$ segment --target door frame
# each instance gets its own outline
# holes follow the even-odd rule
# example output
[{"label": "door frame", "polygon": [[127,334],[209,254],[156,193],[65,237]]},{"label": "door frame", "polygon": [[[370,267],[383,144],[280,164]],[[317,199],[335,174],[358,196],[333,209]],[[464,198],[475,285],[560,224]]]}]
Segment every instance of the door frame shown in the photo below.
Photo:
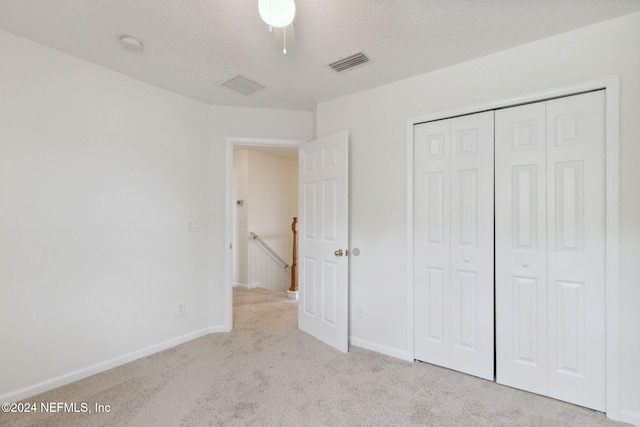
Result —
[{"label": "door frame", "polygon": [[605,344],[606,360],[606,414],[609,419],[620,420],[619,377],[619,257],[619,121],[619,75],[605,78],[579,83],[507,98],[408,118],[406,122],[407,176],[407,271],[406,293],[407,297],[407,360],[414,360],[414,349],[413,270],[414,266],[413,233],[413,199],[414,125],[426,122],[479,112],[504,108],[578,94],[596,90],[605,89],[605,138],[605,230],[606,234],[605,257],[605,320],[606,340]]},{"label": "door frame", "polygon": [[233,256],[232,245],[233,239],[232,208],[234,204],[232,199],[233,165],[233,152],[235,146],[271,147],[298,148],[308,140],[296,139],[275,139],[269,138],[235,137],[231,136],[225,138],[225,235],[225,244],[227,249],[225,251],[224,318],[224,332],[230,332],[233,328]]}]

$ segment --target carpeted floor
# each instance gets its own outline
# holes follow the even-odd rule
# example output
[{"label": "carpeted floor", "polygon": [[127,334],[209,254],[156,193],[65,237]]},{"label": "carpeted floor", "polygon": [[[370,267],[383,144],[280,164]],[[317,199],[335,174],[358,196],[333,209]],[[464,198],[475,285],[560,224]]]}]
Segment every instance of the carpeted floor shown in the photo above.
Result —
[{"label": "carpeted floor", "polygon": [[[608,421],[603,414],[562,402],[510,388],[428,364],[406,362],[354,347],[346,354],[339,353],[297,329],[297,302],[283,294],[261,289],[245,290],[235,289],[234,294],[234,332],[226,334],[213,334],[26,400],[31,403],[46,402],[85,402],[93,413],[64,413],[0,414],[0,426],[581,426],[620,426],[625,424]],[[110,413],[95,413],[95,404],[110,405]]]}]

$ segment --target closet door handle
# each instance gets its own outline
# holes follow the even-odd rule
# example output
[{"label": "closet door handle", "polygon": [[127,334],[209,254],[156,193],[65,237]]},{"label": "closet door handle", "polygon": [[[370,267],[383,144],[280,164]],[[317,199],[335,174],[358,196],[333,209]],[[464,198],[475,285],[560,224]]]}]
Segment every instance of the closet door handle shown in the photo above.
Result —
[{"label": "closet door handle", "polygon": [[522,262],[521,263],[522,267],[527,268],[529,265],[529,263],[525,261],[524,261]]},{"label": "closet door handle", "polygon": [[471,260],[467,257],[464,257],[463,260],[466,264],[467,263]]}]

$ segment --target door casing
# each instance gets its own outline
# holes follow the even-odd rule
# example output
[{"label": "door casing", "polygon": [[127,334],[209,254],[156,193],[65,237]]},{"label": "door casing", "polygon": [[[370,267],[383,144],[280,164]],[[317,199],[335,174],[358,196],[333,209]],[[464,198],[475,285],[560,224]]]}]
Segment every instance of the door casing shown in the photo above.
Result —
[{"label": "door casing", "polygon": [[589,81],[509,98],[447,110],[435,113],[411,117],[406,120],[407,180],[407,267],[406,296],[407,360],[414,361],[414,355],[413,266],[413,219],[413,161],[414,125],[425,122],[542,101],[596,90],[605,89],[605,120],[606,124],[605,161],[605,215],[606,245],[605,249],[606,305],[605,325],[606,335],[606,416],[615,420],[620,420],[619,375],[619,264],[619,139],[619,76],[613,76],[607,78]]}]

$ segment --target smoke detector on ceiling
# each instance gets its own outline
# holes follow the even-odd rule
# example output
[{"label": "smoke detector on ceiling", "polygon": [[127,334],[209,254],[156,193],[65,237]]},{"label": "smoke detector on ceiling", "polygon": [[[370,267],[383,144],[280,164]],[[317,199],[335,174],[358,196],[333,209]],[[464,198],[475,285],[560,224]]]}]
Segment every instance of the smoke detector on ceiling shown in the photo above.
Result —
[{"label": "smoke detector on ceiling", "polygon": [[143,52],[143,45],[141,41],[134,37],[126,35],[124,35],[119,38],[121,46],[130,51],[137,52]]},{"label": "smoke detector on ceiling", "polygon": [[260,84],[241,75],[239,75],[228,80],[219,83],[219,85],[232,90],[243,95],[248,96],[258,92],[266,88],[265,86]]},{"label": "smoke detector on ceiling", "polygon": [[352,69],[356,67],[360,66],[369,62],[370,58],[365,55],[364,52],[359,52],[328,64],[333,70],[337,72],[341,72]]}]

